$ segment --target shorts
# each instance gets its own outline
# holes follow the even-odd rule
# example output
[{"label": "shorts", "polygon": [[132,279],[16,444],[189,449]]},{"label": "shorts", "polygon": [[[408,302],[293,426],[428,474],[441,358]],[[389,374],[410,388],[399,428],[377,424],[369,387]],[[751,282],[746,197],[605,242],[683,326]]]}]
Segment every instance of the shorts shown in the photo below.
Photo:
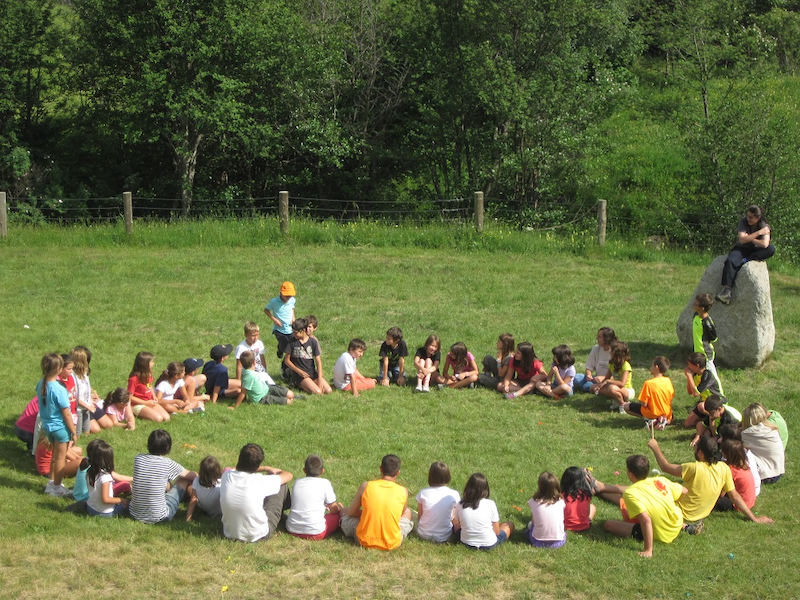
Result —
[{"label": "shorts", "polygon": [[635,390],[632,388],[626,388],[628,387],[622,389],[627,392],[627,400],[632,402],[635,398]]},{"label": "shorts", "polygon": [[91,413],[91,420],[98,420],[102,418],[106,414],[103,408],[99,407],[98,407]]},{"label": "shorts", "polygon": [[63,426],[63,428],[50,432],[51,431],[45,432],[48,439],[52,444],[59,443],[69,443],[71,437],[69,432],[67,428]]},{"label": "shorts", "polygon": [[487,546],[482,546],[478,547],[461,543],[466,547],[475,550],[490,550],[498,546],[508,540],[506,532],[501,530],[499,534],[497,534],[497,539],[495,543],[491,545]]},{"label": "shorts", "polygon": [[640,525],[637,521],[633,526],[631,533],[632,538],[638,541],[644,541],[643,533]]},{"label": "shorts", "polygon": [[142,410],[145,406],[143,405],[131,405],[132,410],[134,417],[138,417]]},{"label": "shorts", "polygon": [[111,518],[117,516],[124,515],[128,513],[128,509],[127,505],[119,503],[113,505],[113,510],[109,512],[104,513],[96,511],[91,507],[87,505],[87,513],[91,516],[99,517],[104,518]]},{"label": "shorts", "polygon": [[566,533],[564,539],[558,540],[539,540],[534,537],[529,531],[528,536],[528,540],[530,544],[537,548],[552,549],[556,549],[561,547],[565,545],[567,540]]},{"label": "shorts", "polygon": [[159,522],[167,522],[172,520],[178,511],[179,506],[185,495],[185,489],[177,485],[173,485],[169,491],[167,491],[165,497],[168,510],[168,515]]},{"label": "shorts", "polygon": [[259,400],[259,404],[272,405],[286,405],[288,402],[288,397],[289,389],[283,386],[275,385],[268,385],[269,393]]},{"label": "shorts", "polygon": [[641,416],[642,416],[642,404],[638,402],[631,402],[627,407],[630,412],[636,415]]},{"label": "shorts", "polygon": [[[301,383],[304,378],[296,373],[293,369],[290,373],[291,383],[292,387],[301,388]],[[310,378],[316,381],[318,377],[318,373],[315,371],[309,374]]]}]

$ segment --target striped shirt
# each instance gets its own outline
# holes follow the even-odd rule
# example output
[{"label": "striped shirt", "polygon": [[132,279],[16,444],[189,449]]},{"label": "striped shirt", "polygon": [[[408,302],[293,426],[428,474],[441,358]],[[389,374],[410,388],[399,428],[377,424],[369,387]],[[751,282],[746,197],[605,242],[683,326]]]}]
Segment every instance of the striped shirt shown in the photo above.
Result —
[{"label": "striped shirt", "polygon": [[168,483],[174,480],[185,471],[184,467],[166,456],[146,454],[138,454],[134,460],[132,498],[129,509],[131,517],[144,523],[158,523],[167,517],[169,513],[166,501],[166,487]]}]

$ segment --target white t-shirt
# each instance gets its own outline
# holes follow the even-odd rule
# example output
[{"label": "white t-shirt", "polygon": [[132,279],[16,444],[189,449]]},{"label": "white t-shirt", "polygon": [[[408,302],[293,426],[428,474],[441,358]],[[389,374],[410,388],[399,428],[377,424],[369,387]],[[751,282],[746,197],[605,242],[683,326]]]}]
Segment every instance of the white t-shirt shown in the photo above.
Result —
[{"label": "white t-shirt", "polygon": [[455,515],[461,525],[461,542],[470,546],[477,547],[494,546],[497,542],[497,536],[494,531],[493,522],[499,522],[499,513],[494,501],[487,499],[481,499],[477,509],[466,508],[458,502],[455,506]]},{"label": "white t-shirt", "polygon": [[220,490],[221,480],[217,480],[215,485],[211,487],[206,487],[200,484],[199,476],[194,479],[192,486],[198,501],[198,505],[210,516],[219,518],[222,514],[220,503]]},{"label": "white t-shirt", "polygon": [[591,350],[585,366],[585,369],[593,372],[593,374],[605,377],[608,373],[609,369],[610,354],[610,350],[604,350],[600,345],[595,345]]},{"label": "white t-shirt", "polygon": [[265,352],[265,347],[263,342],[258,338],[252,346],[248,345],[246,340],[241,341],[235,348],[234,352],[236,360],[240,360],[243,352],[248,351],[252,351],[255,357],[254,364],[254,370],[259,373],[266,372],[266,368],[262,361],[262,358]]},{"label": "white t-shirt", "polygon": [[177,380],[175,384],[170,384],[168,380],[160,381],[156,387],[156,391],[161,391],[163,394],[163,400],[174,400],[175,395],[176,391],[185,385],[184,379],[181,378]]},{"label": "white t-shirt", "polygon": [[561,498],[557,502],[550,504],[541,503],[531,498],[528,503],[531,513],[533,524],[533,536],[536,540],[550,542],[565,540],[564,515],[565,502]]},{"label": "white t-shirt", "polygon": [[420,538],[437,542],[447,542],[452,534],[452,520],[453,508],[460,499],[460,493],[444,485],[440,486],[423,488],[416,496],[416,500],[422,511],[422,515],[419,520],[417,532]]},{"label": "white t-shirt", "polygon": [[356,359],[348,352],[344,352],[336,362],[333,371],[333,383],[336,388],[342,390],[349,384],[349,379],[347,376],[352,375],[356,370]]},{"label": "white t-shirt", "polygon": [[331,484],[329,480],[318,477],[307,477],[295,481],[291,496],[291,509],[286,522],[286,528],[290,533],[309,535],[316,535],[324,532],[326,528],[325,517],[326,505],[336,502],[336,497]]},{"label": "white t-shirt", "polygon": [[755,485],[755,496],[759,496],[761,489],[761,477],[758,468],[757,460],[755,456],[749,449],[745,449],[745,451],[749,469],[753,477]]},{"label": "white t-shirt", "polygon": [[279,475],[266,475],[259,473],[251,473],[229,470],[223,474],[221,482],[220,499],[224,535],[230,539],[235,539],[246,542],[255,542],[269,534],[269,522],[263,505],[266,497],[274,495],[280,491],[281,480]]},{"label": "white t-shirt", "polygon": [[102,487],[103,483],[111,483],[109,490],[109,496],[113,497],[113,479],[110,473],[102,472],[96,477],[94,485],[89,488],[89,497],[86,504],[95,511],[101,513],[110,513],[114,511],[115,504],[107,504],[102,501]]},{"label": "white t-shirt", "polygon": [[774,477],[785,473],[785,455],[779,432],[775,429],[771,429],[762,422],[741,431],[742,443],[755,455],[760,475],[762,479]]}]

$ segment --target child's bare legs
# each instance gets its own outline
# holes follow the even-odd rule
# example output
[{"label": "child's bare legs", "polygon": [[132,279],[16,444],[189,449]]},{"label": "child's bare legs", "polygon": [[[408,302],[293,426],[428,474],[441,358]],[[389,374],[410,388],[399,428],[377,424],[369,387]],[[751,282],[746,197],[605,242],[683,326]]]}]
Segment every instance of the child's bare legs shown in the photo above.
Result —
[{"label": "child's bare legs", "polygon": [[82,458],[82,453],[81,448],[77,447],[67,448],[64,467],[61,474],[62,478],[74,478],[79,469]]},{"label": "child's bare legs", "polygon": [[[529,393],[535,388],[537,382],[535,380],[531,380],[529,383],[521,387],[514,381],[511,381],[508,386],[508,393],[512,394],[516,397],[520,397]],[[502,383],[497,387],[501,392],[505,389]]]},{"label": "child's bare legs", "polygon": [[687,429],[696,427],[698,423],[700,423],[702,419],[700,415],[698,414],[698,410],[704,409],[704,402],[699,402],[696,406],[689,414],[683,425]]},{"label": "child's bare legs", "polygon": [[305,391],[311,394],[315,395],[330,394],[332,391],[330,385],[324,380],[314,379],[310,377],[304,377],[300,383],[300,387]]},{"label": "child's bare legs", "polygon": [[514,526],[513,522],[508,521],[499,523],[500,532],[506,532],[506,539],[509,540],[514,530]]},{"label": "child's bare legs", "polygon": [[450,388],[455,389],[466,387],[473,383],[477,382],[478,378],[478,375],[472,374],[456,380],[455,376],[450,379],[447,384]]},{"label": "child's bare legs", "polygon": [[161,407],[157,405],[155,406],[142,406],[137,416],[139,418],[150,420],[157,423],[165,422],[170,420],[169,414]]},{"label": "child's bare legs", "polygon": [[53,450],[51,459],[50,472],[54,486],[58,486],[61,485],[65,467],[68,448],[68,442],[53,442]]},{"label": "child's bare legs", "polygon": [[104,414],[101,418],[97,419],[92,419],[90,423],[90,433],[97,433],[104,429],[108,429],[113,428],[114,425],[112,420],[109,416]]},{"label": "child's bare legs", "polygon": [[617,408],[622,405],[627,400],[628,396],[626,392],[621,388],[613,384],[609,384],[599,388],[599,394],[600,394],[611,399],[613,408]]}]

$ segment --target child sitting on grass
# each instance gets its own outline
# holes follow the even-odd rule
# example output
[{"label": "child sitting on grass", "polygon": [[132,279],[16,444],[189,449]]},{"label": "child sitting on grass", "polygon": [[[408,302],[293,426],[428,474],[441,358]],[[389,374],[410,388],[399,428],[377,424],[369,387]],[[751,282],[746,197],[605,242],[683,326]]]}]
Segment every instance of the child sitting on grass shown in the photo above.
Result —
[{"label": "child sitting on grass", "polygon": [[550,372],[551,380],[549,384],[546,380],[536,382],[536,390],[543,395],[552,398],[560,399],[573,394],[573,388],[576,371],[574,364],[575,360],[569,346],[563,344],[552,348],[553,361]]},{"label": "child sitting on grass", "polygon": [[322,369],[321,351],[318,341],[314,338],[309,336],[307,329],[308,324],[306,320],[301,318],[294,321],[292,327],[294,339],[284,347],[284,362],[290,374],[291,384],[309,393],[317,395],[331,393],[332,389],[329,383],[325,380]]},{"label": "child sitting on grass", "polygon": [[405,385],[405,359],[408,355],[407,345],[404,339],[402,330],[398,327],[391,327],[386,333],[386,337],[379,351],[380,362],[379,369],[379,380],[382,386],[388,386],[392,380],[400,386]]},{"label": "child sitting on grass", "polygon": [[460,500],[459,492],[447,486],[451,480],[451,476],[449,468],[444,462],[436,461],[429,467],[428,481],[429,487],[423,489],[417,494],[416,499],[418,507],[418,527],[417,532],[420,538],[440,543],[449,541],[453,533],[452,516],[454,507]]},{"label": "child sitting on grass", "polygon": [[[697,352],[690,355],[687,360],[687,365],[684,371],[687,383],[687,394],[703,401],[712,395],[720,397],[724,403],[728,401],[724,395],[721,383],[716,374],[707,368],[707,361],[704,354]],[[705,414],[694,410],[684,422],[684,428],[694,428],[698,422],[704,418]]]},{"label": "child sitting on grass", "polygon": [[729,424],[740,423],[742,419],[741,414],[739,411],[723,403],[723,400],[718,396],[710,396],[703,402],[698,403],[694,410],[695,413],[703,417],[697,422],[696,427],[697,432],[690,443],[692,447],[696,446],[700,438],[704,436],[710,436],[716,439],[719,437],[718,432],[719,427]]},{"label": "child sitting on grass", "polygon": [[233,410],[239,407],[246,397],[249,402],[256,404],[268,404],[287,405],[292,403],[295,397],[294,392],[283,386],[267,383],[255,370],[255,354],[250,351],[245,351],[240,356],[240,361],[242,368],[241,390],[237,398],[235,405],[229,408]]},{"label": "child sitting on grass", "polygon": [[206,377],[205,390],[209,394],[211,403],[216,403],[219,398],[237,398],[241,391],[241,381],[238,379],[233,379],[229,378],[228,369],[223,363],[227,357],[232,353],[233,348],[231,344],[213,346],[210,353],[212,360],[207,362],[203,368],[203,373]]},{"label": "child sitting on grass", "polygon": [[366,343],[362,340],[357,338],[350,341],[348,351],[343,353],[336,362],[333,371],[333,379],[334,387],[340,390],[352,392],[353,396],[358,396],[360,391],[362,391],[374,389],[377,383],[375,379],[368,378],[362,375],[356,367],[356,363],[363,355],[366,348]]},{"label": "child sitting on grass", "polygon": [[218,460],[212,456],[207,456],[200,463],[198,475],[192,482],[189,502],[187,508],[186,521],[191,522],[196,507],[198,506],[208,515],[212,517],[222,517],[222,512],[220,502],[220,487],[223,470]]},{"label": "child sitting on grass", "polygon": [[566,542],[566,536],[564,520],[565,503],[563,499],[558,479],[551,472],[542,472],[538,479],[538,490],[528,502],[531,513],[531,520],[527,533],[527,538],[530,544],[536,547],[554,549],[562,547]]},{"label": "child sitting on grass", "polygon": [[618,340],[611,344],[610,349],[611,356],[609,363],[609,370],[606,377],[602,383],[593,385],[591,389],[594,393],[609,397],[612,401],[610,409],[624,414],[623,404],[635,399],[635,392],[632,381],[633,376],[628,345]]},{"label": "child sitting on grass", "polygon": [[534,389],[536,383],[546,377],[543,363],[536,355],[531,342],[521,342],[517,347],[512,360],[502,382],[498,384],[498,390],[509,400],[527,394]]},{"label": "child sitting on grass", "polygon": [[286,529],[290,534],[307,540],[318,541],[323,539],[336,531],[339,527],[340,515],[343,505],[337,499],[330,481],[321,477],[324,472],[323,460],[317,455],[313,454],[307,457],[303,470],[306,476],[295,481],[291,494],[291,509],[286,521]]},{"label": "child sitting on grass", "polygon": [[[478,378],[480,372],[474,357],[467,349],[466,345],[462,342],[458,342],[452,345],[445,361],[445,366],[443,370],[442,375],[446,385],[453,389],[468,387],[473,387]],[[453,373],[452,377],[449,373],[452,368]]]},{"label": "child sitting on grass", "polygon": [[650,367],[651,379],[644,382],[639,397],[639,402],[627,402],[622,405],[627,414],[640,417],[648,421],[653,421],[656,428],[663,431],[666,425],[671,424],[673,416],[672,403],[675,393],[671,380],[667,375],[670,364],[669,359],[663,356],[657,356]]}]

